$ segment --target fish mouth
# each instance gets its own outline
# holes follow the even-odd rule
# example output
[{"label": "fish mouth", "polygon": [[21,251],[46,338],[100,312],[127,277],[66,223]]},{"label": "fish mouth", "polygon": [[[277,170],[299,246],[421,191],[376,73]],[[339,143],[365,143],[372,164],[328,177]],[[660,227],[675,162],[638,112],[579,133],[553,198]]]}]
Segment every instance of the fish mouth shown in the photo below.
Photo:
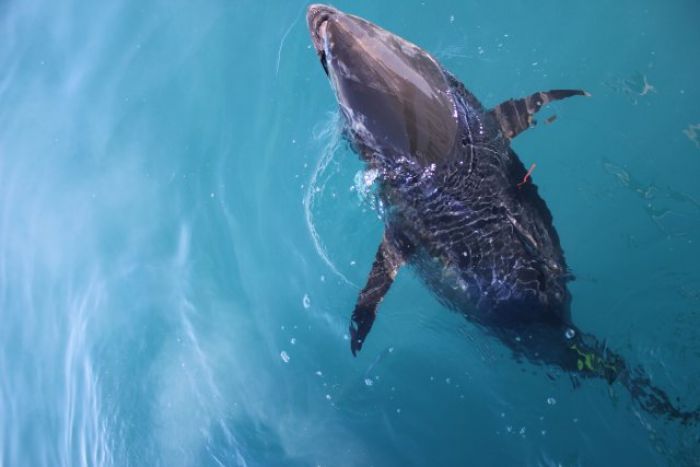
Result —
[{"label": "fish mouth", "polygon": [[327,5],[319,4],[311,4],[307,10],[307,25],[310,32],[314,47],[326,74],[329,74],[327,62],[325,46],[326,40],[326,29],[328,21],[332,18],[342,13],[338,10]]}]

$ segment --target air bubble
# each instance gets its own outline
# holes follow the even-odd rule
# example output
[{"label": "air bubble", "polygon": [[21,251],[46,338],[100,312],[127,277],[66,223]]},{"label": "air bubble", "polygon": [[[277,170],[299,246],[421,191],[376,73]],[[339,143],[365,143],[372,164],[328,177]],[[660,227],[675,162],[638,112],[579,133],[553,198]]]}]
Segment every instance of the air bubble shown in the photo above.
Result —
[{"label": "air bubble", "polygon": [[286,351],[282,351],[280,354],[280,356],[284,363],[288,363],[290,359],[290,357]]}]

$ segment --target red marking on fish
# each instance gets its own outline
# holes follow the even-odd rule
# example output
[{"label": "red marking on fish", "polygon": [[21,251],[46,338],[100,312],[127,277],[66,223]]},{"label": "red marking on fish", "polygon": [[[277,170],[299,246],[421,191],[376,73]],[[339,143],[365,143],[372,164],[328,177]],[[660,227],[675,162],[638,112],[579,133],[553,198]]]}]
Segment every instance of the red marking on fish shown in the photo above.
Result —
[{"label": "red marking on fish", "polygon": [[522,181],[516,185],[520,189],[529,179],[532,173],[536,167],[536,163],[533,163],[525,175]]}]

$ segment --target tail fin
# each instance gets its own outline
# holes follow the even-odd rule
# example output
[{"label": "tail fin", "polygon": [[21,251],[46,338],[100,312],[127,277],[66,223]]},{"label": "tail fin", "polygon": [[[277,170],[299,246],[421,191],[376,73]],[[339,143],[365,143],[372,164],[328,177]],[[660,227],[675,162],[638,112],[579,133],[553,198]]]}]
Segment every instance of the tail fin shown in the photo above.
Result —
[{"label": "tail fin", "polygon": [[605,379],[611,384],[618,382],[626,387],[633,399],[642,409],[651,414],[661,416],[687,424],[700,422],[700,410],[687,411],[676,406],[666,392],[654,385],[650,378],[641,367],[630,368],[621,356],[613,352],[591,335],[581,333],[573,328],[568,347],[570,352],[562,363],[565,368],[583,377],[601,377]]},{"label": "tail fin", "polygon": [[629,370],[620,375],[619,381],[626,387],[635,401],[646,411],[656,415],[665,416],[670,419],[679,421],[683,424],[692,424],[700,422],[700,410],[685,410],[675,406],[665,391],[653,385],[649,377],[646,375],[641,367],[638,367],[633,370]]}]

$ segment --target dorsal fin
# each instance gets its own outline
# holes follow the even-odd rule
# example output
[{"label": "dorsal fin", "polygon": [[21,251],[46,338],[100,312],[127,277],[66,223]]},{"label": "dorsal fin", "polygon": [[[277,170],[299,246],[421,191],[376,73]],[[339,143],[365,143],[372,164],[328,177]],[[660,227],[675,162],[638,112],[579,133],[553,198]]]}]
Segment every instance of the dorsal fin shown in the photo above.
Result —
[{"label": "dorsal fin", "polygon": [[550,102],[578,95],[589,96],[591,95],[582,90],[552,90],[544,92],[537,92],[527,97],[519,99],[510,99],[498,105],[489,111],[497,120],[503,133],[507,138],[512,139],[520,133],[536,124],[532,116],[544,105]]}]

